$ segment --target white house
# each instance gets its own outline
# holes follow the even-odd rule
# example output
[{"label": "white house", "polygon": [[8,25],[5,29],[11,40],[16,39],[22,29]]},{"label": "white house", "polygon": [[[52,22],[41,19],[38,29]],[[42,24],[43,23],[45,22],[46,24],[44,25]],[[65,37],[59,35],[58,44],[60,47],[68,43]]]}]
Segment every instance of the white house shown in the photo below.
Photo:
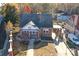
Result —
[{"label": "white house", "polygon": [[53,28],[52,23],[52,15],[50,14],[21,14],[20,21],[20,29],[21,27],[20,31],[20,35],[22,40],[24,41],[28,41],[32,39],[35,39],[37,41],[41,39],[43,37],[51,37],[52,35],[52,26]]}]

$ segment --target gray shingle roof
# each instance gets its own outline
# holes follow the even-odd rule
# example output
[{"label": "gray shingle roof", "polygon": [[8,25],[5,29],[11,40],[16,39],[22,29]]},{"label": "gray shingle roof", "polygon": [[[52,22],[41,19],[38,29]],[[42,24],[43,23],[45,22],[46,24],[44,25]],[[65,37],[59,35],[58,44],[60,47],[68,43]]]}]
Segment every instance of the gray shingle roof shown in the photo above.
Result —
[{"label": "gray shingle roof", "polygon": [[36,24],[35,25],[39,27],[39,28],[44,27],[48,27],[46,28],[52,27],[52,15],[50,14],[21,14],[20,17],[20,27],[22,27],[29,22],[32,21]]}]

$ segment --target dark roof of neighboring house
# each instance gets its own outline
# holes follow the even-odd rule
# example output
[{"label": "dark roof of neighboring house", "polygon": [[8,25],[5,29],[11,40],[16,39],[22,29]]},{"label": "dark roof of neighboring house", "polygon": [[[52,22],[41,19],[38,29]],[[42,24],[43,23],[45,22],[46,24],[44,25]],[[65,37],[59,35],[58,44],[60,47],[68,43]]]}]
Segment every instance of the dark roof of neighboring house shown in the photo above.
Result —
[{"label": "dark roof of neighboring house", "polygon": [[61,15],[56,17],[58,18],[56,19],[64,21],[69,20],[70,16],[66,15]]},{"label": "dark roof of neighboring house", "polygon": [[63,15],[70,15],[72,13],[70,12],[72,11],[68,10],[63,11],[65,10],[59,10],[54,13],[59,13]]},{"label": "dark roof of neighboring house", "polygon": [[20,17],[20,27],[22,27],[28,23],[28,22],[33,21],[37,27],[38,26],[39,28],[44,27],[48,27],[46,28],[52,27],[52,15],[50,14],[21,14]]},{"label": "dark roof of neighboring house", "polygon": [[58,10],[54,13],[64,13],[64,11],[62,10]]}]

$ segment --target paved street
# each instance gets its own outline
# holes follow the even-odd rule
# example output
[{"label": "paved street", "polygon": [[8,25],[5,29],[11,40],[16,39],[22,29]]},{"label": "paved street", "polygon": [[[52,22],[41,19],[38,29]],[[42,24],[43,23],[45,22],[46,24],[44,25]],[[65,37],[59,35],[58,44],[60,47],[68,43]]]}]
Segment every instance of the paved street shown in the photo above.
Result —
[{"label": "paved street", "polygon": [[27,53],[26,55],[29,56],[33,56],[34,54],[34,48],[33,50],[34,44],[34,39],[31,39],[29,42]]}]

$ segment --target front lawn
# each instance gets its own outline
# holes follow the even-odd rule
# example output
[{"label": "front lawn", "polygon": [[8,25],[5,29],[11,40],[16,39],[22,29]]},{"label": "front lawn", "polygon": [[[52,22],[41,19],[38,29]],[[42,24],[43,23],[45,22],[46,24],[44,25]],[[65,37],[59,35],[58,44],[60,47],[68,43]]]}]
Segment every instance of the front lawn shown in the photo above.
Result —
[{"label": "front lawn", "polygon": [[57,52],[53,44],[51,43],[44,42],[40,42],[34,45],[34,56],[56,56]]}]

